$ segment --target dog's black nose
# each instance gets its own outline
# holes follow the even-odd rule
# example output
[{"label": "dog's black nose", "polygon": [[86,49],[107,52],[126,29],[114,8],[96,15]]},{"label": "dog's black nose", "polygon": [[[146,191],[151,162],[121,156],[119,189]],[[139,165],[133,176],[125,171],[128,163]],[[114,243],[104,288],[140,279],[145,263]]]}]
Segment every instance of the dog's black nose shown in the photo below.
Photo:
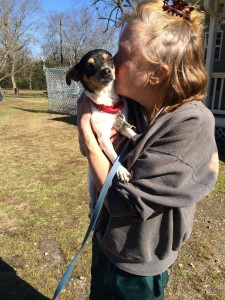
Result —
[{"label": "dog's black nose", "polygon": [[104,68],[106,69],[103,69],[101,73],[102,73],[103,76],[106,76],[111,74],[111,70],[108,68]]}]

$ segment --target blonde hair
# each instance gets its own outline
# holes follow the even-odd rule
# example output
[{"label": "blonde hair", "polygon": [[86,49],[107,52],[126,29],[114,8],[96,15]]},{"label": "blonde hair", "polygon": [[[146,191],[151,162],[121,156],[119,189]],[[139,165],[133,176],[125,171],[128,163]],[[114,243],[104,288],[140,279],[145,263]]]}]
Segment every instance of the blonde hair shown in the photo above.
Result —
[{"label": "blonde hair", "polygon": [[163,5],[163,1],[159,0],[151,0],[140,3],[133,14],[129,16],[125,19],[125,23],[132,25],[135,24],[138,31],[137,42],[142,53],[150,65],[159,69],[163,64],[168,66],[170,70],[169,76],[163,81],[162,90],[163,93],[160,106],[164,106],[164,112],[168,112],[185,103],[194,100],[203,101],[206,93],[207,82],[208,78],[203,61],[204,41],[203,35],[204,33],[204,25],[205,17],[204,13],[200,12],[196,9],[192,12],[190,21],[184,19],[180,17],[162,10]]}]

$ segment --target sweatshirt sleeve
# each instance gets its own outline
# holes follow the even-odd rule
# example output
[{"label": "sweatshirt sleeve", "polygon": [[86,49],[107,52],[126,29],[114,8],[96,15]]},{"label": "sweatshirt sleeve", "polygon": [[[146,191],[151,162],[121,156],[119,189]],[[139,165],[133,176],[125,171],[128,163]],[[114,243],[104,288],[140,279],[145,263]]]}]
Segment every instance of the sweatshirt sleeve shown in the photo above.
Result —
[{"label": "sweatshirt sleeve", "polygon": [[139,153],[141,153],[131,168],[132,180],[127,184],[122,183],[115,177],[108,194],[108,208],[109,212],[112,217],[120,217],[130,215],[137,219],[146,220],[154,214],[159,214],[161,209],[165,206],[170,207],[186,207],[194,205],[197,201],[209,194],[215,184],[218,171],[218,159],[213,130],[213,121],[209,124],[206,116],[200,112],[199,115],[188,118],[181,118],[179,121],[179,126],[170,127],[168,122],[168,129],[151,144],[144,146],[145,150]]}]

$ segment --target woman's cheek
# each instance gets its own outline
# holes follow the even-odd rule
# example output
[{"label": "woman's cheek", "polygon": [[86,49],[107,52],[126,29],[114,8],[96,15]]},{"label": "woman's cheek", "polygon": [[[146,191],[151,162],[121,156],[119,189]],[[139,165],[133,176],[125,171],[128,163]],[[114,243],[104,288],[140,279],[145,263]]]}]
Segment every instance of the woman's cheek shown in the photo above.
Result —
[{"label": "woman's cheek", "polygon": [[130,76],[130,66],[128,62],[126,62],[120,65],[119,66],[117,71],[118,75],[119,80],[120,79],[123,78],[121,79],[126,80],[129,76],[130,78],[129,74]]},{"label": "woman's cheek", "polygon": [[121,94],[123,90],[125,85],[126,85],[126,76],[124,72],[122,71],[124,70],[120,70],[117,72],[116,79],[115,88],[117,93],[120,94]]}]

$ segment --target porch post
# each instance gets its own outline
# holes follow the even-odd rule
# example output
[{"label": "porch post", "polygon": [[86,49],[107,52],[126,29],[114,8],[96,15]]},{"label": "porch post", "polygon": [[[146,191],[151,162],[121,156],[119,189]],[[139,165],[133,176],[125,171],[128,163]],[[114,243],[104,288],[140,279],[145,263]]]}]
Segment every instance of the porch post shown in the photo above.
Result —
[{"label": "porch post", "polygon": [[206,60],[206,69],[209,75],[208,85],[207,92],[207,96],[204,102],[207,107],[209,107],[211,101],[210,100],[210,94],[209,96],[211,81],[211,74],[213,71],[214,60],[215,46],[217,32],[218,26],[218,19],[217,15],[218,7],[218,0],[211,1],[209,0],[204,0],[204,7],[207,13],[209,14],[210,18],[209,30],[208,41],[207,51]]}]

